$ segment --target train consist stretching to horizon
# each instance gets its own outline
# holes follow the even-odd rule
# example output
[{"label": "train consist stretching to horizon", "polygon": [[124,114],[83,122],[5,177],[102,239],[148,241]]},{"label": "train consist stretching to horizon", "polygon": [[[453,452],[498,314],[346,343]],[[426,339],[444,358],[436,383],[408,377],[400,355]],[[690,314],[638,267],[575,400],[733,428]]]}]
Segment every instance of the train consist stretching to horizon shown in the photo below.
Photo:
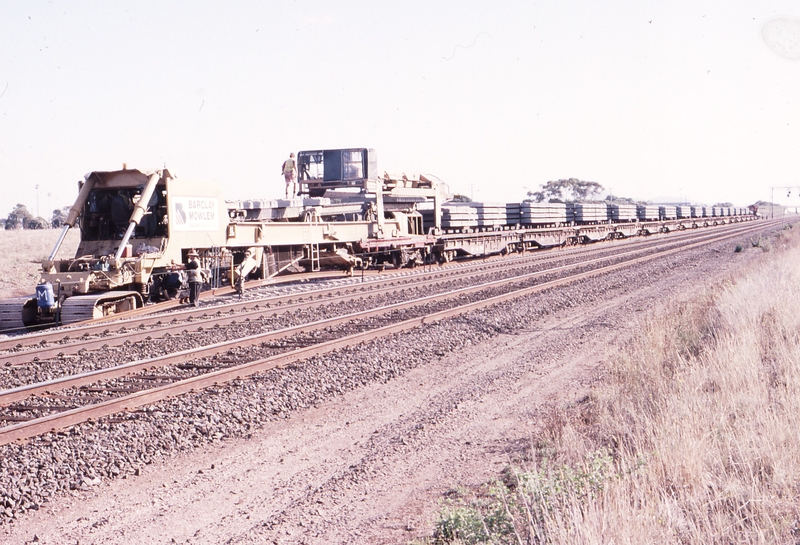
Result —
[{"label": "train consist stretching to horizon", "polygon": [[[245,279],[268,278],[282,273],[337,268],[351,272],[358,268],[407,266],[642,235],[742,221],[756,217],[754,209],[720,207],[635,205],[596,203],[518,203],[502,204],[455,202],[446,184],[432,176],[393,176],[378,171],[375,151],[367,148],[301,151],[297,155],[299,195],[288,199],[225,201],[218,185],[179,179],[167,170],[143,171],[132,169],[89,172],[79,184],[79,193],[53,249],[43,264],[35,296],[0,300],[0,329],[73,322],[116,314],[176,295],[184,283],[183,269],[191,252],[200,254],[201,266],[210,271],[210,285],[241,288]],[[67,232],[74,227],[80,230],[81,240],[74,259],[55,259]]]}]

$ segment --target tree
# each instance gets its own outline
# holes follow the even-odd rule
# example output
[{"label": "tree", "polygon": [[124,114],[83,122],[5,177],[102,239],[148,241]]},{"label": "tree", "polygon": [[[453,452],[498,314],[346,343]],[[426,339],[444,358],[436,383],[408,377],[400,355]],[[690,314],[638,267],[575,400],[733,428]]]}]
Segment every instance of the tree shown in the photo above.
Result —
[{"label": "tree", "polygon": [[22,229],[27,228],[27,223],[31,221],[33,218],[32,214],[28,211],[25,205],[21,204],[17,204],[15,208],[9,213],[5,223],[5,230],[16,229]]},{"label": "tree", "polygon": [[610,204],[616,204],[639,205],[646,205],[651,204],[647,201],[636,200],[631,198],[609,195],[605,197],[604,201]]},{"label": "tree", "polygon": [[50,223],[53,228],[62,228],[67,219],[70,207],[63,207],[65,208],[53,210]]},{"label": "tree", "polygon": [[40,217],[36,217],[30,219],[24,226],[25,229],[35,230],[42,229],[50,229],[50,223],[44,218]]},{"label": "tree", "polygon": [[459,194],[455,194],[451,200],[451,202],[472,202],[472,199],[465,195]]},{"label": "tree", "polygon": [[542,202],[546,200],[550,202],[579,201],[589,200],[592,197],[604,191],[603,186],[596,182],[592,181],[584,181],[573,178],[568,179],[561,179],[553,181],[549,181],[545,184],[540,186],[541,191],[529,191],[528,196],[533,198],[537,202]]},{"label": "tree", "polygon": [[47,219],[40,217],[34,217],[27,209],[25,205],[21,204],[17,204],[15,208],[8,214],[4,226],[6,230],[21,229],[45,229],[50,228],[51,224]]}]

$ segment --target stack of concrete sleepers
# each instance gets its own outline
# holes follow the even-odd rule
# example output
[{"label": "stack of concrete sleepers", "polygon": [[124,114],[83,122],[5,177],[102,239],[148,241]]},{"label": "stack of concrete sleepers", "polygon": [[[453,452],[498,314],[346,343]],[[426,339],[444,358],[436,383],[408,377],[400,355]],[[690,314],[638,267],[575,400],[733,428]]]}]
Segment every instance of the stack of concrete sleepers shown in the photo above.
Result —
[{"label": "stack of concrete sleepers", "polygon": [[520,204],[520,223],[527,225],[561,225],[573,222],[573,207],[564,203],[539,203],[526,201]]},{"label": "stack of concrete sleepers", "polygon": [[637,205],[621,204],[611,204],[609,207],[612,221],[617,222],[633,222],[637,220]]},{"label": "stack of concrete sleepers", "polygon": [[442,215],[441,226],[446,229],[472,227],[478,226],[478,211],[471,205],[474,203],[449,203],[442,206]]},{"label": "stack of concrete sleepers", "polygon": [[677,219],[677,206],[659,206],[660,219],[664,220]]},{"label": "stack of concrete sleepers", "polygon": [[639,221],[656,221],[660,219],[659,212],[659,207],[655,205],[637,205],[637,217]]},{"label": "stack of concrete sleepers", "polygon": [[508,203],[505,205],[506,209],[506,223],[510,225],[522,224],[521,217],[521,203]]},{"label": "stack of concrete sleepers", "polygon": [[227,206],[229,210],[236,209],[245,211],[247,220],[273,219],[273,210],[278,207],[278,200],[244,200],[242,201],[227,201]]},{"label": "stack of concrete sleepers", "polygon": [[297,218],[302,212],[304,206],[325,206],[330,205],[330,199],[321,197],[319,198],[299,198],[293,197],[289,199],[257,199],[237,201],[225,201],[229,210],[235,209],[245,211],[247,220],[281,220]]},{"label": "stack of concrete sleepers", "polygon": [[608,208],[606,203],[574,203],[573,208],[574,220],[578,223],[596,223],[607,222],[609,215]]},{"label": "stack of concrete sleepers", "polygon": [[719,217],[723,215],[722,208],[720,207],[713,207],[711,208],[712,212],[712,216],[715,217]]},{"label": "stack of concrete sleepers", "polygon": [[677,206],[676,209],[677,217],[680,219],[686,219],[692,217],[691,212],[691,207],[687,206]]},{"label": "stack of concrete sleepers", "polygon": [[506,205],[498,203],[478,203],[474,202],[470,204],[475,208],[477,215],[477,225],[480,227],[493,227],[506,225],[507,221],[506,210]]}]

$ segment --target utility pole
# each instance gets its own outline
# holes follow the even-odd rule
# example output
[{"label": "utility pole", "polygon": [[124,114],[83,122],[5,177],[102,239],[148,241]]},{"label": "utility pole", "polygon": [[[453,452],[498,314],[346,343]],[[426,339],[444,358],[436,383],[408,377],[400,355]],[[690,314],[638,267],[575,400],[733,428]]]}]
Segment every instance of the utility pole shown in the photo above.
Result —
[{"label": "utility pole", "polygon": [[36,195],[36,204],[37,218],[40,217],[39,206],[39,185],[37,184],[35,185]]},{"label": "utility pole", "polygon": [[774,219],[774,193],[776,189],[781,190],[787,190],[787,198],[789,198],[792,190],[797,190],[800,194],[800,186],[775,186],[771,188],[770,211],[770,219]]}]

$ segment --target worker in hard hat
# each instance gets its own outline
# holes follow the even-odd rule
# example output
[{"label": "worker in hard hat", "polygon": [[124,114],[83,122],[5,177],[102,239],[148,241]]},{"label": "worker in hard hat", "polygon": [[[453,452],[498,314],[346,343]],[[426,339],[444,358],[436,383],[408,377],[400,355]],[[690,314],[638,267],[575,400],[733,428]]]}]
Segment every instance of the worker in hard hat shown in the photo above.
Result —
[{"label": "worker in hard hat", "polygon": [[187,254],[188,260],[186,267],[189,287],[189,303],[195,307],[199,306],[199,296],[203,280],[203,272],[200,266],[199,257],[198,253],[194,250],[192,250]]}]

